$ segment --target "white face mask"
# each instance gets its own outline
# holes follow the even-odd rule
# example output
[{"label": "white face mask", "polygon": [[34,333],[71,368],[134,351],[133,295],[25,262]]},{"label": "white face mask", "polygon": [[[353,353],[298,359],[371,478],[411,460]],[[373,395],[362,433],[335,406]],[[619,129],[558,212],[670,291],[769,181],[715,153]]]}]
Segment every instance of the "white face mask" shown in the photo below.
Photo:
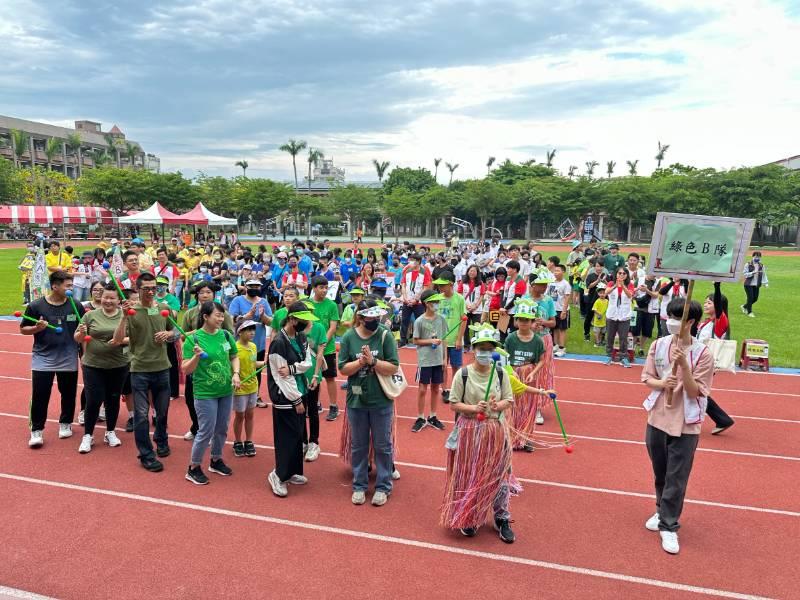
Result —
[{"label": "white face mask", "polygon": [[669,333],[675,335],[680,334],[681,326],[681,320],[672,318],[668,318],[666,324],[667,329]]},{"label": "white face mask", "polygon": [[486,366],[490,365],[492,361],[492,351],[479,351],[481,350],[475,352],[475,359],[477,363],[481,365]]}]

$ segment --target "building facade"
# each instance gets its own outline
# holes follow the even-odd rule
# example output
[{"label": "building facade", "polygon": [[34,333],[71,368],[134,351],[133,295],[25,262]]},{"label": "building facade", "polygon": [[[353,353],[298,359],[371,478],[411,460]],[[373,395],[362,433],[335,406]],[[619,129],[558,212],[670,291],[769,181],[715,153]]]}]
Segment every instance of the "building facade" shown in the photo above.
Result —
[{"label": "building facade", "polygon": [[[115,125],[107,132],[102,131],[101,123],[87,120],[75,121],[74,129],[0,115],[0,157],[14,162],[21,167],[39,166],[57,171],[73,178],[78,177],[83,169],[110,164],[122,168],[145,169],[160,172],[160,159],[152,154],[145,153],[140,144],[127,139],[124,133]],[[22,132],[22,146],[17,148],[17,140],[12,131]]]},{"label": "building facade", "polygon": [[777,164],[782,166],[790,170],[800,170],[800,154],[795,156],[789,157],[776,161],[770,164]]}]

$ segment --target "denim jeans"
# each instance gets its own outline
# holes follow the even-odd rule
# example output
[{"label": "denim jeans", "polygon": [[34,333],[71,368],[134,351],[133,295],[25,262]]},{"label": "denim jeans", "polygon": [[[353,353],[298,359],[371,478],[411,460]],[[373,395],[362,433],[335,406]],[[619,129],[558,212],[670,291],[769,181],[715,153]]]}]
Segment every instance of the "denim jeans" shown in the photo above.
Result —
[{"label": "denim jeans", "polygon": [[138,458],[142,460],[154,458],[154,453],[149,434],[149,420],[148,416],[150,403],[149,394],[152,394],[153,405],[156,416],[155,432],[153,438],[158,446],[168,446],[167,427],[167,420],[170,394],[169,375],[169,370],[165,369],[161,371],[149,372],[131,372],[131,383],[134,399],[134,436],[139,454]]},{"label": "denim jeans", "polygon": [[89,288],[73,287],[73,300],[77,303],[85,301],[89,299]]},{"label": "denim jeans", "polygon": [[352,461],[353,475],[353,491],[366,491],[368,487],[368,470],[370,438],[374,446],[375,460],[377,470],[375,490],[384,492],[388,494],[392,491],[392,481],[391,477],[394,465],[392,441],[392,428],[395,408],[391,405],[379,408],[347,408],[347,416],[351,430]]},{"label": "denim jeans", "polygon": [[232,395],[208,399],[195,399],[195,408],[198,419],[199,428],[193,442],[191,453],[191,464],[200,465],[210,442],[211,446],[211,459],[221,459],[226,439],[233,399]]}]

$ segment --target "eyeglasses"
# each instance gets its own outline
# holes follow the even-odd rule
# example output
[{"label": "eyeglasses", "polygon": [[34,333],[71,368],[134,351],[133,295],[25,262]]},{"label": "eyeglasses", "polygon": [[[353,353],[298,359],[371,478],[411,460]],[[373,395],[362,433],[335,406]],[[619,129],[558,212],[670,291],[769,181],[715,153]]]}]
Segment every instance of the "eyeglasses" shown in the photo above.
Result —
[{"label": "eyeglasses", "polygon": [[155,293],[156,291],[156,287],[154,286],[147,286],[149,287],[142,286],[140,289],[140,293]]}]

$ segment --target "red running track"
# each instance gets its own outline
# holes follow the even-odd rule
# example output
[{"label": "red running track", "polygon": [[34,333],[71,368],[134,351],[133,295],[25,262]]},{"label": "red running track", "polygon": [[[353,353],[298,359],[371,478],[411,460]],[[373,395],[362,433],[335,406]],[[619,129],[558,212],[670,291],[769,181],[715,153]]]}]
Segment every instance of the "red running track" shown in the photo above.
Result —
[{"label": "red running track", "polygon": [[[559,448],[515,455],[514,468],[525,489],[511,504],[517,543],[505,546],[488,526],[470,540],[438,527],[446,434],[429,428],[412,435],[416,389],[409,389],[398,402],[399,480],[386,507],[351,506],[349,471],[336,456],[341,421],[321,424],[323,457],[307,466],[308,487],[292,487],[288,499],[277,499],[264,484],[272,464],[270,410],[256,411],[256,458],[227,459],[236,472],[231,479],[211,475],[211,486],[196,487],[183,480],[191,444],[180,439],[189,422],[183,400],[172,403],[170,414],[172,453],[162,474],[149,474],[139,467],[131,434],[120,433],[124,446],[113,450],[98,442],[90,455],[77,454],[81,428],[68,440],[56,440],[57,390],[52,399],[45,447],[35,452],[26,447],[30,339],[15,335],[16,323],[0,322],[0,468],[0,504],[2,508],[0,585],[60,598],[101,598],[137,595],[159,598],[282,597],[297,593],[322,597],[362,597],[373,594],[406,598],[484,597],[500,588],[512,596],[621,598],[709,596],[799,598],[800,493],[800,390],[795,377],[757,374],[720,375],[715,381],[714,398],[738,419],[736,426],[722,436],[711,437],[705,425],[682,520],[680,556],[663,553],[657,535],[645,530],[642,523],[653,511],[652,484],[643,436],[645,418],[640,406],[644,393],[637,368],[629,370],[587,362],[558,361],[557,384],[567,431],[576,438],[576,452],[568,456]],[[548,410],[539,440],[558,442],[553,416]],[[406,373],[413,376],[414,351],[401,352]],[[446,407],[439,416],[452,420]]]}]

